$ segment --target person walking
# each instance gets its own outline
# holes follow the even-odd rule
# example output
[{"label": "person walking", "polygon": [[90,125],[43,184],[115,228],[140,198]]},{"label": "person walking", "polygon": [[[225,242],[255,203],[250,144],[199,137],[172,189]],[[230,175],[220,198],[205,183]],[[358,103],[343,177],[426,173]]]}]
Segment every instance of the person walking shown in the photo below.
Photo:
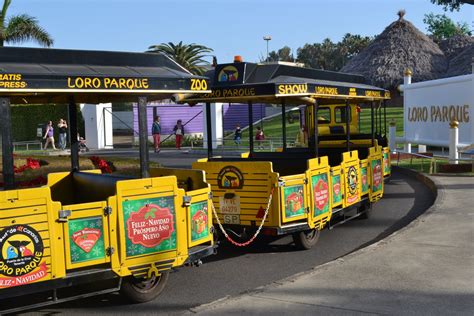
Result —
[{"label": "person walking", "polygon": [[265,137],[263,131],[260,126],[258,126],[255,138],[259,149],[263,149],[264,148],[263,144]]},{"label": "person walking", "polygon": [[183,139],[184,133],[184,127],[182,124],[182,120],[178,120],[177,123],[173,129],[176,137],[176,147],[179,151],[181,148],[181,144]]},{"label": "person walking", "polygon": [[54,131],[53,122],[51,121],[49,121],[47,125],[45,134],[43,138],[44,139],[46,140],[44,148],[45,151],[50,143],[51,143],[52,146],[54,150],[56,150],[54,138]]},{"label": "person walking", "polygon": [[300,129],[296,137],[295,144],[296,147],[308,147],[308,134],[305,126],[303,125]]},{"label": "person walking", "polygon": [[155,153],[159,153],[160,151],[160,147],[159,149],[160,143],[161,126],[160,123],[160,116],[155,116],[155,119],[152,125],[152,133],[154,144]]},{"label": "person walking", "polygon": [[237,124],[236,128],[234,132],[234,140],[235,144],[239,147],[241,143],[242,131],[240,125],[241,124]]},{"label": "person walking", "polygon": [[59,136],[59,147],[61,150],[65,150],[67,142],[67,129],[68,127],[66,122],[64,119],[60,119],[58,124]]}]

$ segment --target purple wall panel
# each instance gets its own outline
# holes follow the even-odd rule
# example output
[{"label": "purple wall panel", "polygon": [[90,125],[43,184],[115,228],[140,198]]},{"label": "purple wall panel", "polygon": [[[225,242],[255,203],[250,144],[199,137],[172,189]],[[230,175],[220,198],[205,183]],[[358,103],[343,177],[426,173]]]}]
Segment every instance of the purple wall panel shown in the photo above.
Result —
[{"label": "purple wall panel", "polygon": [[[156,104],[150,103],[147,108],[147,114],[149,130],[148,132],[150,135],[154,114],[153,108],[156,107],[157,115],[159,115],[163,134],[171,134],[178,119],[181,119],[185,125],[185,133],[202,133],[203,127],[203,118],[202,107],[200,104],[193,107],[183,105],[169,104]],[[138,132],[138,115],[137,107],[133,106],[134,122],[134,129]]]},{"label": "purple wall panel", "polygon": [[[242,128],[249,125],[248,108],[248,104],[224,104],[224,130],[229,131],[234,130],[238,123]],[[253,122],[260,120],[264,116],[265,110],[265,106],[260,104],[253,104]]]},{"label": "purple wall panel", "polygon": [[[153,108],[156,107],[157,113],[160,117],[161,125],[163,134],[171,134],[175,125],[177,120],[181,119],[185,125],[185,133],[203,133],[203,123],[204,117],[202,112],[204,105],[199,104],[193,107],[190,107],[186,105],[168,104],[156,104],[150,103],[147,108],[148,130],[150,136],[154,114]],[[249,125],[248,114],[248,104],[224,104],[223,108],[224,114],[224,131],[233,131],[238,123],[241,127],[245,127]],[[265,111],[264,105],[256,104],[253,107],[253,122],[260,120]],[[133,108],[134,122],[134,127],[135,131],[138,131],[138,118],[137,107],[135,104]]]}]

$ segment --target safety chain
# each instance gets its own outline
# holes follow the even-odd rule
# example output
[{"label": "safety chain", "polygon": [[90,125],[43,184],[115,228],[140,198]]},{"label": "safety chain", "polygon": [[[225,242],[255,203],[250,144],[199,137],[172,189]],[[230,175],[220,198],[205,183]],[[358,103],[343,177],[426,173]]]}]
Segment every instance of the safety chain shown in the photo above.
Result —
[{"label": "safety chain", "polygon": [[274,191],[274,187],[272,187],[266,209],[261,223],[259,227],[253,236],[248,241],[241,243],[237,242],[230,237],[225,230],[220,221],[213,203],[213,202],[211,198],[211,207],[220,229],[228,241],[234,245],[240,247],[244,247],[250,245],[256,238],[259,234],[263,226],[269,211],[271,205],[273,193]]}]

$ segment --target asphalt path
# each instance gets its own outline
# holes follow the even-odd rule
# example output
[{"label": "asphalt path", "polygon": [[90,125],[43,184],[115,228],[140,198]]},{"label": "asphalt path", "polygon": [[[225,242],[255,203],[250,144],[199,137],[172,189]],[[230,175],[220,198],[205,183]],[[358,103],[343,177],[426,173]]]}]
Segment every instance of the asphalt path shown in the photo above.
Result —
[{"label": "asphalt path", "polygon": [[[301,272],[307,271],[318,265],[331,261],[381,239],[409,223],[431,205],[433,198],[431,191],[422,184],[401,174],[394,173],[389,184],[386,184],[384,197],[375,205],[370,218],[366,220],[357,219],[336,227],[332,230],[326,229],[322,231],[319,242],[313,249],[305,251],[296,250],[290,236],[272,240],[261,240],[252,246],[244,248],[237,248],[225,242],[220,243],[217,255],[204,259],[204,264],[199,267],[184,267],[172,272],[164,292],[154,301],[142,304],[129,305],[117,294],[111,294],[75,301],[33,311],[29,313],[48,315],[55,314],[154,314],[158,315],[179,314],[199,305],[208,303],[229,296],[233,296],[279,280]],[[179,160],[170,158],[175,167],[183,167],[190,166],[186,159],[194,161],[195,157],[184,158]],[[164,165],[169,165],[165,161],[162,156],[161,161]]]}]

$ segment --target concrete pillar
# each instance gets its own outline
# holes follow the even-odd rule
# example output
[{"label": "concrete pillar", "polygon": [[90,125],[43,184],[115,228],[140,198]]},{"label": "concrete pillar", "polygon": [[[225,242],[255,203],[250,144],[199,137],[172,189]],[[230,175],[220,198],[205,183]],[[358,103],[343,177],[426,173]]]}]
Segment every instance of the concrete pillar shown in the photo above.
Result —
[{"label": "concrete pillar", "polygon": [[458,128],[459,122],[455,120],[454,120],[450,122],[450,136],[449,151],[449,155],[450,163],[453,164],[458,164],[458,161],[455,159],[458,159],[458,140],[459,132]]},{"label": "concrete pillar", "polygon": [[408,153],[411,153],[411,143],[405,143],[404,146],[404,151]]},{"label": "concrete pillar", "polygon": [[[211,107],[211,116],[212,132],[213,146],[212,148],[216,149],[218,145],[222,145],[222,139],[224,134],[223,127],[223,112],[224,108],[222,103],[212,103],[210,109]],[[203,121],[204,126],[203,127],[203,148],[208,148],[207,143],[207,130],[206,125],[207,123],[205,118]],[[204,105],[203,110],[203,115],[206,119],[206,108]]]},{"label": "concrete pillar", "polygon": [[81,111],[83,115],[85,126],[85,138],[87,142],[87,146],[91,149],[102,149],[113,148],[113,137],[112,114],[112,103],[105,103],[101,104],[81,104]]},{"label": "concrete pillar", "polygon": [[427,147],[426,145],[418,144],[418,153],[426,153],[427,151]]},{"label": "concrete pillar", "polygon": [[389,124],[389,147],[391,151],[391,152],[395,152],[397,148],[396,145],[396,123],[394,119],[392,119],[392,120]]}]

